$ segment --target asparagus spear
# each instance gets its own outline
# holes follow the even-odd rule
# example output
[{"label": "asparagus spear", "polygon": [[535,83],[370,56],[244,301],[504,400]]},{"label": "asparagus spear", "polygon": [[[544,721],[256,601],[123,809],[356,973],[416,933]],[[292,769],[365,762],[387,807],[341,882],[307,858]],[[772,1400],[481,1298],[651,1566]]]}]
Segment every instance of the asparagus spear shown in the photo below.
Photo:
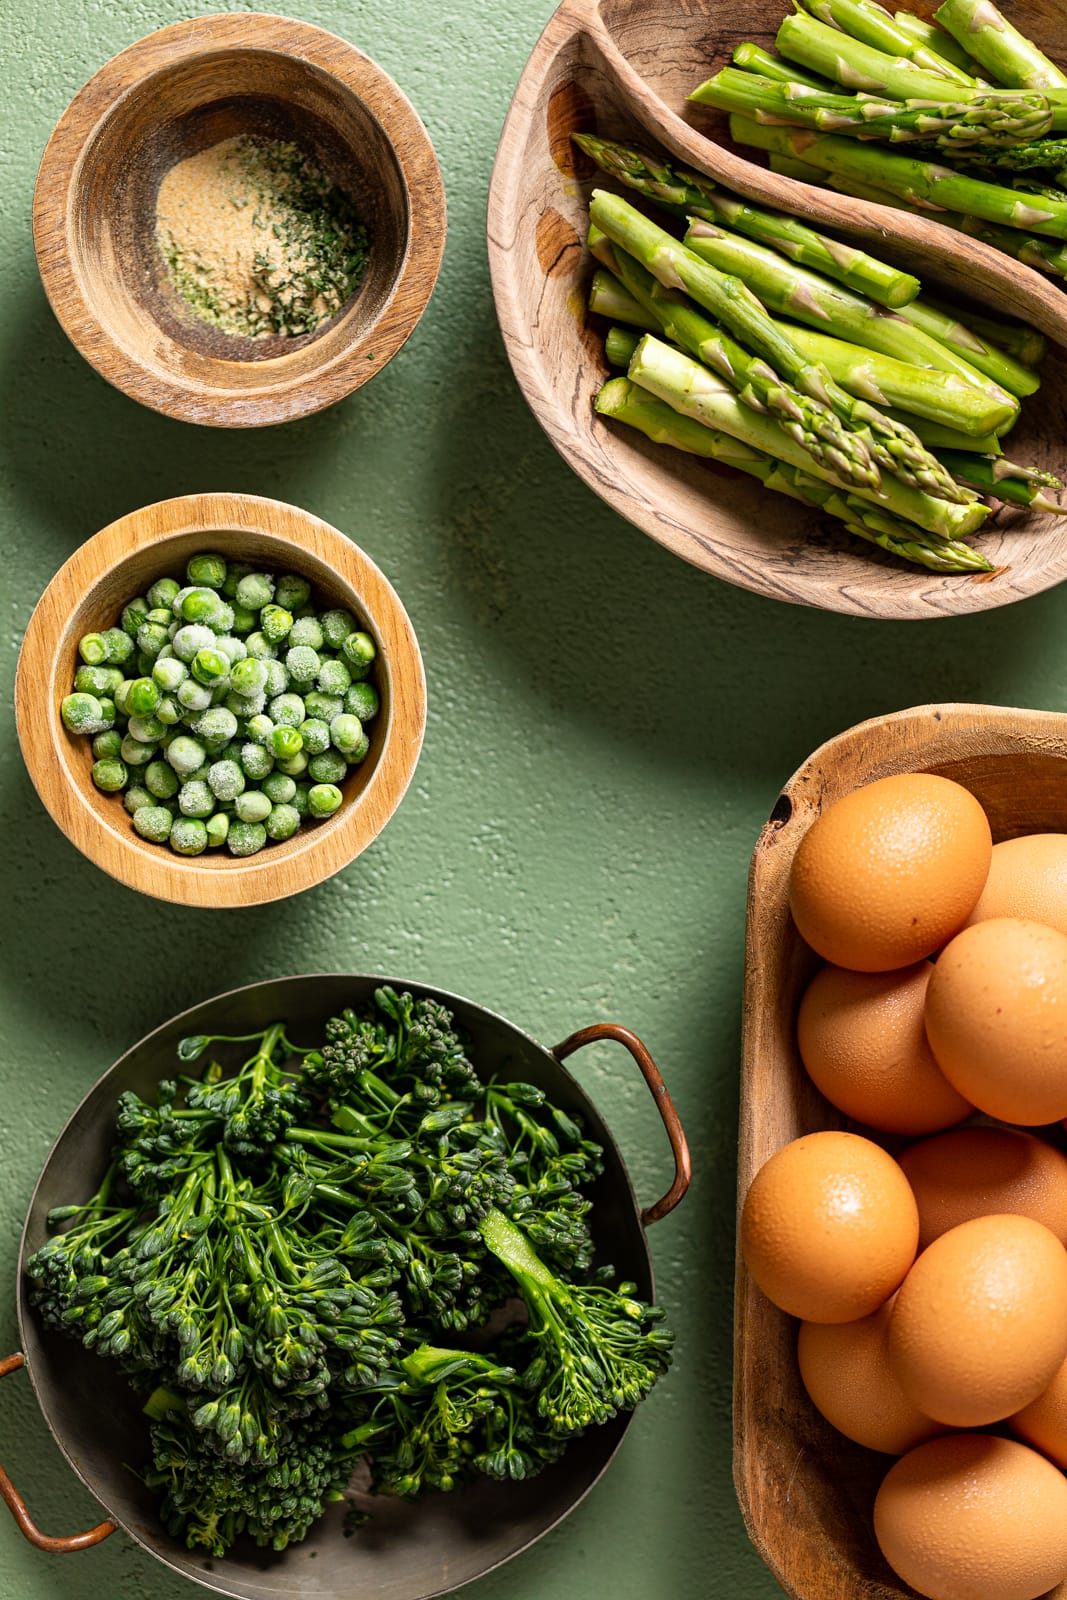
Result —
[{"label": "asparagus spear", "polygon": [[894,521],[879,510],[732,437],[681,414],[628,379],[621,377],[608,380],[594,400],[598,413],[635,428],[652,440],[706,459],[712,459],[756,478],[767,488],[813,506],[844,521],[853,532],[879,543],[882,536],[894,541],[886,546],[905,559],[939,571],[991,571],[993,564],[961,542],[932,541],[919,529]]},{"label": "asparagus spear", "polygon": [[952,66],[906,29],[886,9],[870,0],[801,0],[801,4],[812,15],[826,24],[842,31],[859,41],[888,54],[909,59],[916,67],[943,77],[973,83],[973,77]]},{"label": "asparagus spear", "polygon": [[[1041,364],[1047,352],[1047,340],[1039,331],[1020,322],[1004,320],[968,309],[967,316],[967,328],[986,343],[1006,351],[1027,368],[1036,368]],[[928,295],[925,302],[927,306],[955,318],[955,312],[952,306]]]},{"label": "asparagus spear", "polygon": [[[808,453],[770,415],[747,408],[721,379],[686,354],[647,334],[642,337],[630,365],[629,378],[683,414],[728,433],[849,493],[850,488]],[[979,527],[989,511],[980,500],[959,505],[929,496],[887,477],[879,490],[852,488],[852,494],[937,536],[949,539],[965,538]]]},{"label": "asparagus spear", "polygon": [[917,201],[933,208],[968,213],[998,225],[1029,231],[1041,236],[1067,240],[1067,204],[1025,195],[1006,187],[994,185],[934,163],[926,162],[887,150],[884,146],[787,127],[773,127],[736,115],[731,118],[731,134],[735,141],[787,156],[794,156],[829,171],[858,179],[908,200]]},{"label": "asparagus spear", "polygon": [[997,435],[991,434],[970,437],[950,428],[919,418],[910,413],[899,413],[890,407],[888,414],[911,424],[918,435],[929,448],[938,453],[951,449],[996,457],[1003,453],[1001,441]]},{"label": "asparagus spear", "polygon": [[958,153],[961,159],[969,163],[973,161],[993,168],[999,171],[1015,171],[1024,172],[1041,169],[1054,168],[1059,169],[1067,163],[1067,140],[1046,138],[982,153],[978,148],[967,150],[961,149]]},{"label": "asparagus spear", "polygon": [[826,183],[826,174],[823,170],[796,159],[772,154],[768,159],[769,170],[777,174],[817,185]]},{"label": "asparagus spear", "polygon": [[774,312],[862,346],[941,372],[957,373],[984,390],[1004,419],[996,431],[1018,415],[1018,400],[960,356],[905,320],[899,312],[887,312],[809,270],[792,264],[754,242],[741,239],[710,223],[693,222],[686,237],[692,251],[716,266],[744,277],[763,302]]},{"label": "asparagus spear", "polygon": [[946,0],[934,14],[936,19],[978,63],[998,81],[1007,86],[1029,89],[1067,88],[1067,76],[1010,23],[990,0]]},{"label": "asparagus spear", "polygon": [[1003,349],[984,340],[972,326],[961,321],[952,312],[945,312],[925,299],[918,299],[910,305],[902,308],[899,314],[991,377],[1010,393],[1022,399],[1036,392],[1040,385],[1040,378],[1034,371]]},{"label": "asparagus spear", "polygon": [[995,424],[998,412],[981,390],[957,374],[942,374],[934,384],[929,370],[801,326],[787,324],[788,335],[809,360],[822,364],[844,388],[882,408],[895,407],[974,437],[987,434]]},{"label": "asparagus spear", "polygon": [[[667,288],[682,288],[745,346],[769,363],[774,375],[831,409],[855,431],[844,434],[850,449],[865,443],[874,462],[909,485],[954,499],[958,489],[913,431],[883,416],[877,409],[843,391],[822,368],[808,363],[740,278],[707,263],[624,200],[603,191],[594,191],[589,207],[590,220],[620,248],[630,254]],[[812,427],[817,433],[826,423],[820,412]]]},{"label": "asparagus spear", "polygon": [[594,274],[589,293],[588,304],[590,311],[608,318],[647,331],[660,331],[659,320],[643,309],[630,293],[624,287],[615,273],[602,268]]},{"label": "asparagus spear", "polygon": [[719,192],[708,177],[686,170],[674,171],[669,165],[638,149],[591,135],[575,135],[574,142],[608,174],[679,218],[704,217],[714,222],[722,217],[741,233],[773,246],[793,260],[823,272],[883,305],[897,308],[920,293],[918,279],[851,246],[822,235],[790,216],[768,211]]},{"label": "asparagus spear", "polygon": [[943,62],[956,69],[956,77],[954,81],[983,83],[983,79],[974,77],[975,61],[950,34],[909,11],[896,11],[893,18],[903,32]]},{"label": "asparagus spear", "polygon": [[1007,460],[945,450],[941,454],[946,466],[965,482],[983,493],[1012,504],[1057,515],[1067,515],[1067,507],[1044,491],[1063,489],[1061,479],[1038,469],[1020,466]]},{"label": "asparagus spear", "polygon": [[753,43],[747,41],[736,45],[731,58],[736,67],[782,83],[800,83],[815,89],[828,89],[834,87],[828,81],[806,73],[792,63],[788,63]]},{"label": "asparagus spear", "polygon": [[896,143],[921,141],[945,152],[967,151],[983,159],[1004,147],[1041,139],[1051,128],[1052,114],[1046,100],[1039,94],[1024,95],[993,90],[975,91],[975,97],[966,102],[952,101],[943,90],[941,97],[901,100],[832,93],[781,83],[726,67],[691,93],[690,100],[760,120]]},{"label": "asparagus spear", "polygon": [[633,327],[612,326],[605,337],[605,355],[609,365],[626,371],[642,335],[640,331]]}]

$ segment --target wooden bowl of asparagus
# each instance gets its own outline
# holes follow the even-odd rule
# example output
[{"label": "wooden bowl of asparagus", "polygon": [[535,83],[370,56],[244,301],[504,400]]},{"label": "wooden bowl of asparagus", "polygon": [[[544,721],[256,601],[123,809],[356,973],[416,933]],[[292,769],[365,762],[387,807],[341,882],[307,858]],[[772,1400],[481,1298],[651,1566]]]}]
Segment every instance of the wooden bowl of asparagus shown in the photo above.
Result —
[{"label": "wooden bowl of asparagus", "polygon": [[[668,548],[716,576],[777,598],[868,617],[921,618],[980,611],[1039,592],[1067,577],[1067,536],[1056,473],[1064,461],[1067,361],[1044,334],[1067,336],[1067,299],[1059,288],[988,243],[916,216],[826,191],[753,165],[695,127],[725,129],[725,115],[687,100],[739,49],[757,88],[766,79],[780,5],[694,0],[683,9],[660,0],[565,0],[539,42],[517,89],[494,169],[489,208],[490,257],[498,315],[514,371],[535,413],[565,458],[607,503]],[[1005,144],[1043,125],[1026,95],[1027,111]],[[814,9],[851,4],[866,12],[874,0],[803,0]],[[861,153],[882,148],[866,138],[849,141]],[[840,225],[829,232],[818,208]]]}]

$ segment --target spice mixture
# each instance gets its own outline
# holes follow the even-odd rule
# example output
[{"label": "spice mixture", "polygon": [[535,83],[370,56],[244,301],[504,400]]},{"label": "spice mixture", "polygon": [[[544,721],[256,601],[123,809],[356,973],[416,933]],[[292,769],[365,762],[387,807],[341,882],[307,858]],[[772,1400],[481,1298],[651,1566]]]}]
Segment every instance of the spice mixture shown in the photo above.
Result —
[{"label": "spice mixture", "polygon": [[335,314],[362,279],[368,252],[368,235],[352,203],[294,143],[239,136],[219,143],[176,164],[163,178],[157,199],[156,240],[176,293],[197,316],[234,336],[306,335]]}]

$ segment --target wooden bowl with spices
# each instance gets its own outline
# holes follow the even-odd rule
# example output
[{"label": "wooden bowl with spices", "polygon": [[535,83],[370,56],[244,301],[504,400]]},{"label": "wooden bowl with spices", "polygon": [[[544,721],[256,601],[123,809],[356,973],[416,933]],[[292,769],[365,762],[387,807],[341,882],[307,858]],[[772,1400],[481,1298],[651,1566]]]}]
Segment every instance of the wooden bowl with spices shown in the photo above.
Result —
[{"label": "wooden bowl with spices", "polygon": [[[399,806],[419,760],[426,719],[425,677],[418,642],[402,602],[378,566],[341,532],[302,509],[275,500],[242,494],[215,493],[184,496],[144,507],[111,524],[83,544],[53,578],[33,611],[20,651],[15,684],[16,721],[23,758],[42,802],[70,841],[97,866],[132,889],[174,903],[208,908],[257,905],[286,898],[323,881],[346,866],[372,842]],[[332,815],[306,819],[289,838],[272,837],[254,854],[233,854],[225,846],[189,856],[138,835],[121,792],[103,792],[93,783],[94,741],[69,732],[60,713],[79,664],[79,643],[86,634],[115,627],[128,603],[164,577],[181,580],[190,558],[208,552],[267,574],[294,574],[310,583],[313,607],[342,609],[372,638],[376,650],[372,678],[380,707],[364,727],[370,743],[364,756],[336,781],[342,800]]]},{"label": "wooden bowl with spices", "polygon": [[75,97],[57,125],[44,152],[34,198],[34,240],[42,281],[57,318],[78,350],[110,382],[144,404],[182,420],[216,426],[251,427],[288,421],[331,405],[365,383],[396,353],[418,322],[437,280],[445,237],[445,197],[435,153],[417,114],[392,79],[353,45],[315,26],[272,15],[232,13],[179,22],[147,37],[108,61]]}]

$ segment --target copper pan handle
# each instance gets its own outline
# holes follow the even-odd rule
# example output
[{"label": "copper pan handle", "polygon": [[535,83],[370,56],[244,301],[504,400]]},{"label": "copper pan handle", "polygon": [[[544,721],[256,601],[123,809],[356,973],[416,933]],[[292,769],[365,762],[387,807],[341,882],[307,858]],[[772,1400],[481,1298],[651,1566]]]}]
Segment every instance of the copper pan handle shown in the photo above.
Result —
[{"label": "copper pan handle", "polygon": [[641,1224],[647,1226],[665,1216],[685,1197],[691,1178],[691,1162],[688,1143],[677,1112],[663,1079],[647,1048],[638,1036],[625,1027],[610,1023],[597,1023],[575,1032],[550,1052],[559,1063],[582,1047],[603,1040],[610,1040],[623,1044],[639,1067],[652,1094],[669,1139],[675,1162],[674,1180],[664,1196],[641,1213]]},{"label": "copper pan handle", "polygon": [[[19,1529],[30,1543],[39,1549],[54,1554],[77,1552],[97,1544],[117,1530],[117,1524],[108,1520],[83,1533],[65,1537],[54,1537],[43,1534],[33,1521],[22,1498],[4,1468],[0,1465],[0,1495],[10,1511]],[[25,1366],[24,1357],[20,1352],[0,1360],[0,1378]]]}]

